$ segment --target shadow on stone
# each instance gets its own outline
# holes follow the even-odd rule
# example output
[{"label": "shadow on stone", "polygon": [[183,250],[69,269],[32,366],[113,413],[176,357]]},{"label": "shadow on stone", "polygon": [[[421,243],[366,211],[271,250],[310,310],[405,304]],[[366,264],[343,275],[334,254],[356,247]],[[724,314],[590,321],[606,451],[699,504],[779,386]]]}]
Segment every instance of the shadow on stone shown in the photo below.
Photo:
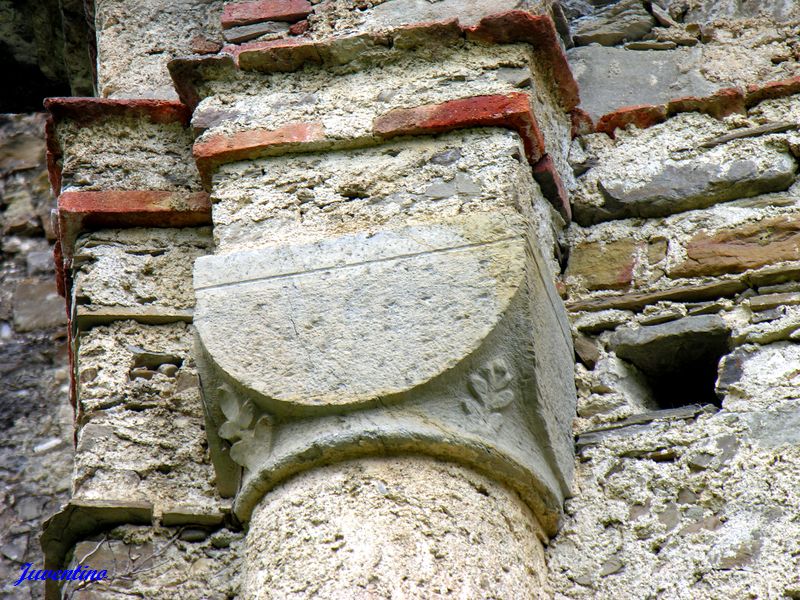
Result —
[{"label": "shadow on stone", "polygon": [[719,407],[720,401],[715,392],[715,386],[719,361],[729,350],[729,328],[721,317],[714,315],[686,317],[685,318],[658,325],[619,329],[613,336],[610,344],[618,357],[635,365],[644,374],[656,400],[661,408],[672,408],[694,404],[713,404]]}]

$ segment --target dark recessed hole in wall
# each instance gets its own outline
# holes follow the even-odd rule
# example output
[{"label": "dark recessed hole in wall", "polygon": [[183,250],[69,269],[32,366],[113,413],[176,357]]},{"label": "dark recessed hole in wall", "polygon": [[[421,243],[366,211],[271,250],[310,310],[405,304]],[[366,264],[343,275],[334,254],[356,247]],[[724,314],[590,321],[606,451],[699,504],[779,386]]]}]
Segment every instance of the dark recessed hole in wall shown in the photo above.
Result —
[{"label": "dark recessed hole in wall", "polygon": [[618,357],[635,365],[644,375],[660,408],[666,409],[695,404],[720,406],[720,400],[716,394],[717,369],[721,358],[729,352],[729,328],[718,315],[689,317],[658,325],[644,326],[637,329],[626,328],[617,332],[611,340],[611,344]]}]

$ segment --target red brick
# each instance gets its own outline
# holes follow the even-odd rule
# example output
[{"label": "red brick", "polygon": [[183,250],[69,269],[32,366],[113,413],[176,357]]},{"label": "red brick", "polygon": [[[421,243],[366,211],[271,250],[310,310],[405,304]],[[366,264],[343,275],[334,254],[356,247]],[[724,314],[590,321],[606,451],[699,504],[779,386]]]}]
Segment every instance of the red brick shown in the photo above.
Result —
[{"label": "red brick", "polygon": [[322,64],[323,60],[321,49],[324,45],[329,45],[333,42],[319,42],[304,38],[284,38],[281,39],[250,43],[237,46],[227,46],[222,49],[233,57],[237,67],[243,70],[258,70],[266,72],[291,72],[299,70],[306,64]]},{"label": "red brick", "polygon": [[201,192],[190,193],[155,190],[136,190],[130,191],[110,190],[106,191],[76,191],[62,193],[58,199],[58,218],[56,224],[58,238],[54,247],[54,256],[58,289],[60,294],[70,300],[71,279],[70,272],[75,240],[84,231],[101,228],[158,227],[193,227],[211,224],[211,206],[208,194]]},{"label": "red brick", "polygon": [[176,59],[170,62],[169,68],[181,99],[193,108],[199,100],[195,84],[202,78],[200,67],[207,65],[224,66],[221,61],[233,59],[233,65],[243,70],[290,72],[298,70],[307,64],[343,63],[359,56],[354,50],[355,42],[377,46],[411,47],[427,39],[440,40],[457,40],[464,36],[476,41],[493,44],[520,43],[531,44],[551,71],[561,105],[568,112],[579,104],[578,86],[571,72],[552,19],[548,16],[530,14],[524,11],[511,11],[483,18],[475,27],[462,28],[455,20],[410,25],[385,33],[360,34],[315,41],[305,38],[290,38],[223,47],[224,59],[219,55],[200,58]]},{"label": "red brick", "polygon": [[561,177],[556,168],[551,156],[545,154],[533,167],[533,176],[540,188],[543,194],[564,219],[568,225],[572,219],[571,208],[569,198]]},{"label": "red brick", "polygon": [[201,100],[197,88],[197,83],[202,79],[201,68],[211,67],[220,70],[227,68],[235,68],[235,59],[229,54],[219,54],[200,57],[179,58],[169,61],[167,66],[175,88],[181,101],[193,112]]},{"label": "red brick", "polygon": [[667,116],[666,106],[662,105],[639,105],[624,107],[603,116],[599,119],[595,127],[595,131],[605,133],[614,138],[616,128],[624,128],[630,125],[634,125],[640,128],[646,128],[664,121]]},{"label": "red brick", "polygon": [[475,26],[465,29],[468,38],[495,44],[528,43],[541,53],[551,70],[552,76],[558,90],[562,107],[566,111],[570,111],[580,104],[578,85],[573,76],[553,20],[549,15],[534,15],[526,11],[515,10],[485,17]]},{"label": "red brick", "polygon": [[45,127],[46,155],[46,161],[49,180],[54,196],[58,196],[61,190],[62,176],[62,167],[61,163],[62,153],[56,134],[55,122],[51,114],[47,116]]},{"label": "red brick", "polygon": [[219,165],[230,162],[252,159],[276,153],[285,148],[324,140],[325,134],[321,123],[311,122],[309,123],[292,123],[274,130],[262,129],[244,131],[231,134],[217,134],[204,141],[195,143],[193,153],[202,179],[206,185],[210,185],[210,179],[213,172]]},{"label": "red brick", "polygon": [[229,3],[224,6],[221,20],[223,29],[267,21],[282,21],[292,23],[306,18],[312,11],[312,5],[306,0],[260,0],[251,2],[239,2]]},{"label": "red brick", "polygon": [[71,256],[74,240],[81,231],[100,228],[145,227],[191,227],[211,224],[211,207],[208,194],[201,192],[190,193],[156,190],[136,190],[130,191],[110,190],[106,191],[85,191],[63,192],[58,199],[58,223],[60,250],[66,259]]},{"label": "red brick", "polygon": [[289,28],[289,34],[299,36],[305,34],[309,29],[309,24],[308,20],[303,20],[293,24]]},{"label": "red brick", "polygon": [[118,117],[124,117],[145,118],[156,124],[180,123],[187,127],[191,117],[191,112],[188,106],[180,102],[176,101],[149,99],[122,99],[67,97],[47,98],[44,102],[45,109],[50,113],[57,123],[63,120],[69,120],[81,126],[85,126],[107,118]]},{"label": "red brick", "polygon": [[762,85],[748,85],[746,92],[746,106],[750,107],[764,100],[784,97],[800,93],[800,76],[788,78],[788,79],[772,81]]},{"label": "red brick", "polygon": [[214,54],[220,51],[222,47],[222,43],[210,39],[202,35],[197,35],[190,41],[190,50],[196,54]]},{"label": "red brick", "polygon": [[56,273],[56,281],[58,294],[66,298],[68,286],[63,254],[61,248],[61,243],[58,239],[53,246],[53,256]]},{"label": "red brick", "polygon": [[528,95],[523,93],[512,93],[507,95],[495,95],[479,96],[448,101],[440,104],[425,105],[408,109],[395,109],[375,119],[373,129],[375,135],[385,138],[389,138],[403,135],[434,134],[463,128],[492,126],[509,128],[518,132],[522,138],[527,157],[531,164],[535,164],[544,154],[544,140],[535,118],[531,110]]},{"label": "red brick", "polygon": [[722,118],[734,113],[745,114],[746,110],[744,93],[739,88],[724,88],[707,97],[690,96],[672,100],[667,105],[667,112],[669,116],[679,113],[688,112],[700,112],[716,118]]},{"label": "red brick", "polygon": [[574,138],[582,135],[586,135],[594,132],[594,124],[590,115],[580,108],[576,108],[570,111],[571,129],[571,137]]}]

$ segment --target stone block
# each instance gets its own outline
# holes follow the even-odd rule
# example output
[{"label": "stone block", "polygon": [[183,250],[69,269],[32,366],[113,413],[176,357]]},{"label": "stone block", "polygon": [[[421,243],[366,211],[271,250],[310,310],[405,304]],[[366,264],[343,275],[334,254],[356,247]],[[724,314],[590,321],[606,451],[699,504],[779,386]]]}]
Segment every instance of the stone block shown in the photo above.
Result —
[{"label": "stone block", "polygon": [[312,12],[312,4],[307,0],[260,0],[248,2],[227,2],[224,6],[221,21],[224,29],[266,21],[279,21],[292,23],[305,18]]},{"label": "stone block", "polygon": [[625,41],[630,41],[640,39],[651,30],[655,23],[655,19],[645,8],[642,0],[623,0],[613,4],[591,16],[576,23],[573,29],[573,39],[577,45],[588,45],[594,43],[598,43],[605,46],[613,46]]},{"label": "stone block", "polygon": [[635,182],[614,175],[602,176],[598,182],[598,187],[604,198],[604,205],[595,213],[594,221],[637,216],[642,217],[664,216],[688,210],[707,207],[717,203],[785,190],[794,184],[797,164],[790,154],[767,147],[758,147],[758,153],[751,156],[736,156],[713,153],[684,160],[671,161],[660,165]]},{"label": "stone block", "polygon": [[629,239],[601,243],[593,242],[578,244],[570,250],[570,256],[566,276],[571,277],[578,277],[588,290],[613,289],[623,289],[629,287],[633,279],[633,272],[636,261],[636,251],[642,246],[641,242]]},{"label": "stone block", "polygon": [[721,231],[702,231],[689,240],[686,246],[686,260],[670,270],[669,277],[684,277],[713,276],[728,273],[737,273],[756,268],[781,262],[800,259],[800,220],[791,216],[768,217],[756,222],[746,223]]},{"label": "stone block", "polygon": [[184,310],[193,308],[192,268],[196,258],[212,251],[213,243],[210,228],[149,229],[103,230],[87,234],[80,238],[73,260],[74,266],[73,278],[75,296],[81,307],[93,309],[104,307],[109,309],[126,307],[139,308],[143,307]]},{"label": "stone block", "polygon": [[702,60],[699,53],[687,48],[659,51],[638,51],[619,48],[594,46],[573,48],[567,52],[571,67],[582,93],[583,100],[581,107],[595,119],[624,107],[647,104],[662,105],[672,99],[691,96],[706,98],[720,88],[729,87],[731,83],[715,83],[702,76]]},{"label": "stone block", "polygon": [[668,377],[673,378],[699,370],[707,363],[713,363],[712,370],[716,371],[717,360],[728,350],[730,329],[723,319],[717,315],[705,315],[687,317],[658,325],[643,326],[636,328],[619,328],[610,339],[610,346],[619,357],[632,363],[648,376],[659,378]]},{"label": "stone block", "polygon": [[749,284],[740,280],[722,280],[708,283],[692,285],[681,285],[651,292],[634,293],[596,298],[567,303],[567,307],[571,312],[588,311],[596,311],[608,309],[621,309],[640,310],[650,304],[654,304],[661,301],[700,301],[732,296],[747,289]]},{"label": "stone block", "polygon": [[285,34],[290,31],[290,27],[286,23],[270,21],[263,23],[258,23],[235,27],[225,30],[224,37],[226,41],[235,44],[246,42],[265,35],[278,35]]},{"label": "stone block", "polygon": [[17,284],[12,300],[14,329],[19,332],[23,332],[64,326],[67,321],[63,299],[59,295],[54,281],[46,281],[26,280]]}]

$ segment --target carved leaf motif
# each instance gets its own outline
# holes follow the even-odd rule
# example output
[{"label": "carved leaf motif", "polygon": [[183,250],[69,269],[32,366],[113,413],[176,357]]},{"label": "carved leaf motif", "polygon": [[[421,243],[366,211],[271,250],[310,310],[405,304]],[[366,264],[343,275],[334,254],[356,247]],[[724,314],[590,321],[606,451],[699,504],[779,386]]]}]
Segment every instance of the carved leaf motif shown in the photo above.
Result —
[{"label": "carved leaf motif", "polygon": [[226,383],[218,387],[219,395],[218,403],[224,415],[228,421],[236,421],[239,413],[239,404],[234,392]]},{"label": "carved leaf motif", "polygon": [[512,376],[504,360],[500,359],[493,361],[470,376],[470,387],[474,396],[480,400],[489,411],[496,412],[508,406],[514,400],[514,393],[509,387],[512,380]]},{"label": "carved leaf motif", "polygon": [[257,416],[257,410],[251,401],[238,397],[230,387],[224,384],[220,387],[219,404],[223,414],[227,419],[218,429],[219,436],[231,442],[230,456],[236,463],[246,467],[251,458],[271,449],[273,421],[268,415]]},{"label": "carved leaf motif", "polygon": [[256,422],[253,429],[242,432],[242,438],[231,447],[230,454],[231,458],[238,464],[247,467],[250,459],[266,451],[268,452],[271,447],[273,423],[271,418],[267,415],[263,415]]},{"label": "carved leaf motif", "polygon": [[227,421],[220,426],[218,432],[220,437],[229,441],[235,441],[239,439],[240,429],[235,422]]}]

